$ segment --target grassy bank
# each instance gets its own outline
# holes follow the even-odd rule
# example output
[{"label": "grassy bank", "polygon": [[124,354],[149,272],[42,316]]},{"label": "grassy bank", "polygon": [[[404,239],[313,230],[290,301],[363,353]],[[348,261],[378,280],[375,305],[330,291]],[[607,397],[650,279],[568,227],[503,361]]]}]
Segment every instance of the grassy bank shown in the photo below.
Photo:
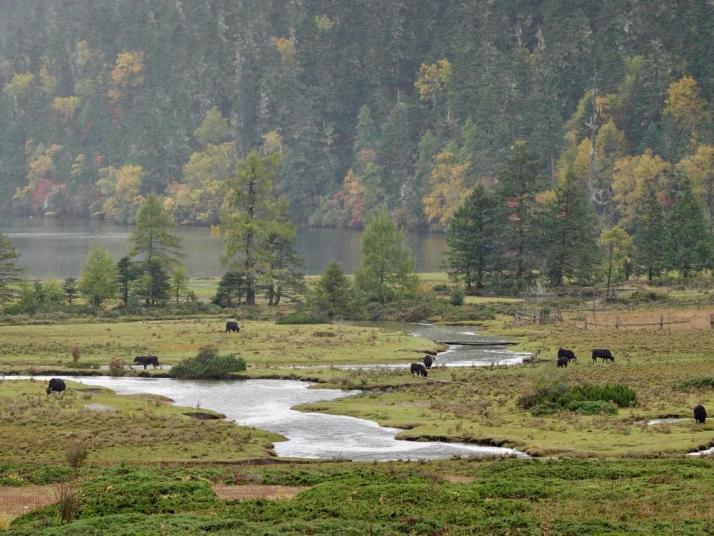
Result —
[{"label": "grassy bank", "polygon": [[282,440],[279,435],[250,428],[240,427],[220,419],[202,420],[188,414],[211,415],[210,411],[172,406],[170,400],[154,396],[118,396],[110,390],[68,382],[68,390],[60,395],[45,395],[46,382],[15,380],[0,381],[0,462],[47,464],[64,463],[65,450],[70,443],[79,441],[85,445],[88,453],[87,463],[94,464],[207,461],[233,462],[270,456],[273,442]]}]

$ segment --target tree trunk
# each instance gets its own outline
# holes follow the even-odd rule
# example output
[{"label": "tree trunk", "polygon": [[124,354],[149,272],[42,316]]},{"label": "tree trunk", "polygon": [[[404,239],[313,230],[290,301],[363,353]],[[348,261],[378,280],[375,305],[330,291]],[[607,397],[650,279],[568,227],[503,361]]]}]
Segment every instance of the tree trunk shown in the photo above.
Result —
[{"label": "tree trunk", "polygon": [[613,250],[614,246],[613,243],[610,243],[609,250],[608,273],[607,279],[606,300],[609,300],[610,296],[611,279],[612,271],[612,264]]}]

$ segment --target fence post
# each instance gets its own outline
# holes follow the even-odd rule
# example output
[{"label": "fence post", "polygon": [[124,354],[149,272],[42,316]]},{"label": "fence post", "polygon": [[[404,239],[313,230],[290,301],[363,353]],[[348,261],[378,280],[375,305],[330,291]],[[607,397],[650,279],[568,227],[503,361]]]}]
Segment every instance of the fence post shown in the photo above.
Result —
[{"label": "fence post", "polygon": [[[588,325],[587,316],[585,316],[584,319],[584,330],[586,330],[588,329]],[[714,329],[714,313],[712,316],[712,325]]]},{"label": "fence post", "polygon": [[660,317],[659,328],[661,332],[663,330],[664,320],[663,322],[663,317],[662,314]]},{"label": "fence post", "polygon": [[615,326],[616,330],[619,330],[620,322],[620,321],[619,317],[616,317]]},{"label": "fence post", "polygon": [[710,314],[710,325],[711,329],[714,329],[714,313]]}]

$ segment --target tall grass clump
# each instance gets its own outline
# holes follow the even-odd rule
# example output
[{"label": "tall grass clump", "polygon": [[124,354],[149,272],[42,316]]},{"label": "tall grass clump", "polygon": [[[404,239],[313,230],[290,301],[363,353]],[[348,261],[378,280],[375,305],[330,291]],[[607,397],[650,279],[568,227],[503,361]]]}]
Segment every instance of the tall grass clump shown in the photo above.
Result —
[{"label": "tall grass clump", "polygon": [[714,377],[698,377],[682,381],[676,384],[676,388],[680,390],[703,389],[714,389]]},{"label": "tall grass clump", "polygon": [[57,508],[62,523],[70,523],[76,518],[79,513],[81,504],[80,495],[80,491],[75,484],[71,483],[63,483],[59,484],[55,492],[55,497],[57,501]]},{"label": "tall grass clump", "polygon": [[170,376],[181,379],[224,379],[230,377],[231,373],[243,371],[246,369],[246,362],[242,357],[238,357],[233,354],[219,355],[217,348],[211,346],[200,348],[198,353],[195,357],[184,360],[178,364],[173,366],[170,371]]},{"label": "tall grass clump", "polygon": [[65,457],[69,466],[75,469],[80,468],[88,456],[88,449],[86,443],[80,440],[74,440],[67,444],[65,451]]},{"label": "tall grass clump", "polygon": [[624,385],[618,384],[595,385],[591,384],[584,384],[573,387],[568,387],[562,383],[555,383],[549,386],[537,389],[534,393],[522,396],[518,401],[518,406],[529,410],[535,415],[545,415],[565,410],[585,414],[593,414],[602,413],[611,414],[616,412],[618,407],[628,407],[636,404],[636,393],[630,388]]}]

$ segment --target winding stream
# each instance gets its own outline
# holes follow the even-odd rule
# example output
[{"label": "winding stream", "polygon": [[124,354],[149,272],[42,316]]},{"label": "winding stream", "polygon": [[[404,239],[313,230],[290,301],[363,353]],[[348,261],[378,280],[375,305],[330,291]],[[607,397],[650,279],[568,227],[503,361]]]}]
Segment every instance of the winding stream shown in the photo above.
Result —
[{"label": "winding stream", "polygon": [[297,404],[331,400],[359,393],[332,389],[310,389],[307,382],[287,380],[193,381],[158,378],[66,377],[87,385],[107,387],[120,394],[148,393],[172,398],[177,405],[209,409],[220,412],[237,423],[279,433],[286,437],[287,441],[275,443],[275,450],[278,456],[323,459],[374,460],[378,461],[432,459],[460,456],[468,457],[514,455],[521,457],[525,455],[513,449],[456,443],[403,441],[395,439],[398,429],[383,427],[374,422],[353,417],[295,411],[289,408]]}]

